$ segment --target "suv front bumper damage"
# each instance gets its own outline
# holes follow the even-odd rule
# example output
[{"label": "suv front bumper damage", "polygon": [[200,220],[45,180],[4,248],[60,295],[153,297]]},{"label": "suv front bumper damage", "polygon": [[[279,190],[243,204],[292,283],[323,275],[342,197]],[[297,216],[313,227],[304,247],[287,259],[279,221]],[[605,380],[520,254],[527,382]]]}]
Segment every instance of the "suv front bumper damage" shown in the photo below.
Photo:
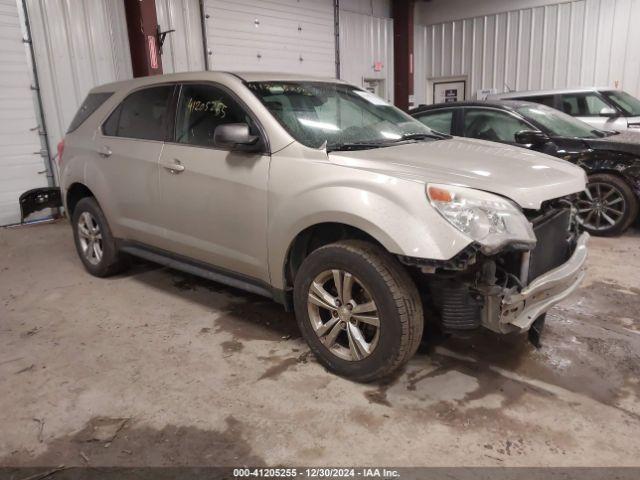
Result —
[{"label": "suv front bumper damage", "polygon": [[485,297],[481,315],[481,322],[483,326],[499,333],[507,333],[528,330],[536,319],[545,313],[553,306],[567,297],[578,288],[586,273],[587,246],[589,238],[589,234],[585,232],[578,237],[574,251],[568,260],[563,264],[539,276],[519,292],[505,292],[501,289],[490,288],[483,292]]}]

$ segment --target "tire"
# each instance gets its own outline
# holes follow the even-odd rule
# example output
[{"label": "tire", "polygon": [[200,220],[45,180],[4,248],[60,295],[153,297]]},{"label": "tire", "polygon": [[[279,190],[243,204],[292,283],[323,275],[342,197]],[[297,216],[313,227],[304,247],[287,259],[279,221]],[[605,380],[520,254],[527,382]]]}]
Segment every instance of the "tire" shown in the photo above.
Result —
[{"label": "tire", "polygon": [[[92,275],[99,277],[107,277],[120,272],[125,268],[126,264],[122,256],[118,251],[104,214],[96,201],[93,197],[84,197],[77,203],[72,216],[72,225],[77,252],[86,270]],[[97,249],[91,248],[93,244],[97,245]]]},{"label": "tire", "polygon": [[616,236],[622,234],[634,221],[638,214],[638,199],[628,184],[621,177],[611,174],[599,173],[588,176],[587,191],[581,194],[577,202],[578,212],[578,218],[584,229],[592,235],[601,236]]},{"label": "tire", "polygon": [[[358,382],[370,382],[388,377],[405,364],[415,353],[422,339],[424,319],[421,300],[416,286],[408,274],[393,256],[377,245],[357,240],[348,240],[326,245],[312,252],[303,262],[295,277],[294,288],[294,307],[300,331],[320,363],[332,372]],[[325,296],[318,295],[317,284],[337,302],[330,306]],[[342,287],[342,295],[337,294],[336,279]],[[351,283],[351,292],[344,286]],[[373,325],[377,317],[378,326]]]}]

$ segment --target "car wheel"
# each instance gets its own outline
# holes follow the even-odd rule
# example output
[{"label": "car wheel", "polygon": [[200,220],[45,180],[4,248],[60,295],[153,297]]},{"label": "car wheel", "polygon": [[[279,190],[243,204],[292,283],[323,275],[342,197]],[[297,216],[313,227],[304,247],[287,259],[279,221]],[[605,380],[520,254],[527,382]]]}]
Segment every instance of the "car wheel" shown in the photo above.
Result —
[{"label": "car wheel", "polygon": [[294,304],[298,325],[304,337],[321,364],[333,372],[358,382],[368,382],[387,377],[407,362],[415,353],[421,341],[424,321],[421,301],[417,288],[407,273],[395,258],[381,247],[364,241],[348,240],[324,246],[314,251],[305,259],[296,275],[294,287]]},{"label": "car wheel", "polygon": [[586,190],[580,194],[577,203],[577,218],[587,232],[601,236],[612,236],[621,234],[628,228],[635,219],[638,213],[638,199],[627,183],[619,177],[611,174],[595,174],[589,176]]},{"label": "car wheel", "polygon": [[115,243],[104,214],[94,198],[87,197],[80,200],[75,207],[72,217],[72,224],[76,248],[79,256],[87,271],[96,277],[106,277],[119,272],[126,266],[122,256],[117,250]]}]

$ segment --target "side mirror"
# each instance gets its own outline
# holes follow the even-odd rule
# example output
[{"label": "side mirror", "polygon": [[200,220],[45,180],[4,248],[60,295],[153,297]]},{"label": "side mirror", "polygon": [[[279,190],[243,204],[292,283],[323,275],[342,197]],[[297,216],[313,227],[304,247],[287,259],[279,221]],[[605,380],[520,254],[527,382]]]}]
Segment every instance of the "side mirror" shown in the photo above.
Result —
[{"label": "side mirror", "polygon": [[515,135],[515,139],[516,143],[520,144],[533,145],[540,145],[545,143],[549,141],[549,136],[542,131],[532,130],[520,130]]},{"label": "side mirror", "polygon": [[609,117],[609,118],[618,116],[617,112],[611,107],[604,107],[599,111],[599,116],[605,117]]},{"label": "side mirror", "polygon": [[251,151],[256,151],[259,147],[258,143],[259,137],[255,135],[251,135],[249,127],[246,123],[236,123],[232,124],[225,124],[217,126],[214,132],[214,145],[221,148],[234,150]]}]

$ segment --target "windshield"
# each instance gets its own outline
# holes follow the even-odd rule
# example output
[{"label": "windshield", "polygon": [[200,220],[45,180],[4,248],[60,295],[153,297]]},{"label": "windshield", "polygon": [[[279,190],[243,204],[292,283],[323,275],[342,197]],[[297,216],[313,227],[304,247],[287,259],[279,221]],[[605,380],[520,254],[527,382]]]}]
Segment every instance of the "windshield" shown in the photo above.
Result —
[{"label": "windshield", "polygon": [[326,144],[327,151],[348,147],[371,148],[385,146],[410,139],[443,138],[415,119],[371,93],[348,85],[324,82],[249,82],[249,87],[284,128],[300,143],[313,148],[319,148]]},{"label": "windshield", "polygon": [[623,91],[603,91],[601,93],[629,116],[640,116],[640,100],[627,93]]},{"label": "windshield", "polygon": [[517,107],[516,111],[545,130],[552,136],[565,137],[590,138],[600,138],[606,135],[605,133],[595,129],[590,125],[562,112],[544,105],[528,105]]}]

